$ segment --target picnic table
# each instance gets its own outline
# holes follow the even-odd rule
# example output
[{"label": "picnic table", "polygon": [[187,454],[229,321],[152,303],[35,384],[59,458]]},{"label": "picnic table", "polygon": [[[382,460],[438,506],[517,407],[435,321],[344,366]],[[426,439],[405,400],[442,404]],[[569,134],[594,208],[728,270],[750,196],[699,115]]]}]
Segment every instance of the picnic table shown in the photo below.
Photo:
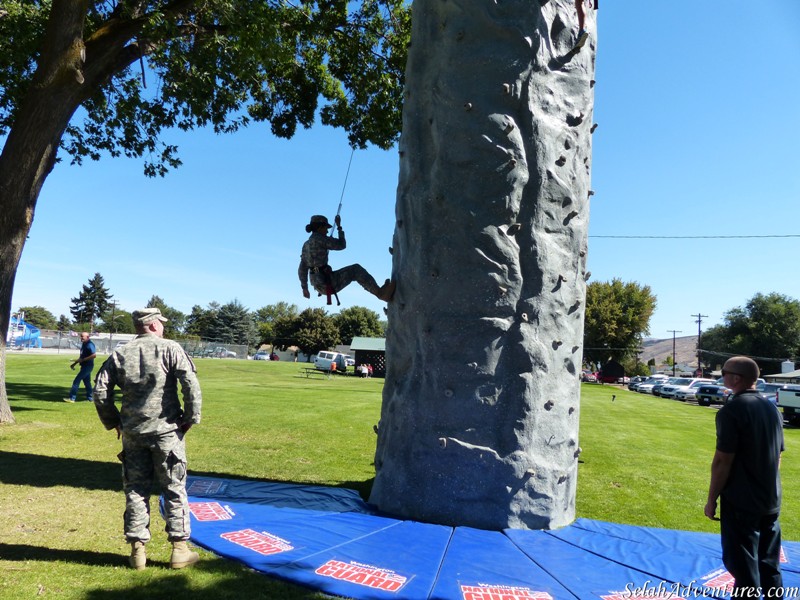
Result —
[{"label": "picnic table", "polygon": [[309,378],[314,375],[324,376],[322,377],[330,378],[332,372],[328,371],[325,371],[314,368],[302,368],[299,374],[305,374],[305,378]]}]

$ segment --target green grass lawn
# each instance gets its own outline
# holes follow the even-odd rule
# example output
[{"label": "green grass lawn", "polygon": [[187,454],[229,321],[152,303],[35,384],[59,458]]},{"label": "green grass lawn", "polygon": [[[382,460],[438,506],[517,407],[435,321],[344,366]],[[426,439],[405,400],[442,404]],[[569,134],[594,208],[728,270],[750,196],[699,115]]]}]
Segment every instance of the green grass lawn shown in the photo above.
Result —
[{"label": "green grass lawn", "polygon": [[[137,572],[126,567],[127,548],[121,533],[124,506],[117,455],[121,446],[114,433],[103,430],[91,403],[62,403],[74,374],[68,367],[71,355],[8,354],[7,385],[17,425],[0,427],[0,598],[54,597],[102,600],[115,598],[304,599],[322,596],[250,572],[239,565],[202,552],[203,562],[188,570],[172,571],[167,568],[170,549],[163,532],[164,525],[153,500],[153,540],[148,546],[149,569]],[[301,364],[203,359],[196,361],[204,396],[203,423],[187,435],[190,472],[194,474],[340,486],[356,489],[367,497],[373,478],[374,426],[379,418],[382,381],[345,377],[307,379],[298,375]],[[577,507],[579,516],[622,523],[715,532],[719,526],[702,516],[714,440],[714,409],[636,394],[608,386],[583,385],[581,412],[580,461]],[[784,490],[783,526],[786,539],[799,540],[797,477],[800,464],[795,455],[800,430],[788,428],[783,466]]]}]

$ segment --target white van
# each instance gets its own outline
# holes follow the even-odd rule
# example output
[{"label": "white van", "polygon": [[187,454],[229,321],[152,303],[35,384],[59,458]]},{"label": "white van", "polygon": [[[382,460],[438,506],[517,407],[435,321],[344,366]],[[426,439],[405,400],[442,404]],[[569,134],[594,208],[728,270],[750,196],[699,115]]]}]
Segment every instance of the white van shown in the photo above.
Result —
[{"label": "white van", "polygon": [[342,372],[346,371],[346,360],[344,355],[338,352],[324,351],[320,351],[314,359],[314,365],[317,370],[330,371],[332,362],[336,364],[336,370]]}]

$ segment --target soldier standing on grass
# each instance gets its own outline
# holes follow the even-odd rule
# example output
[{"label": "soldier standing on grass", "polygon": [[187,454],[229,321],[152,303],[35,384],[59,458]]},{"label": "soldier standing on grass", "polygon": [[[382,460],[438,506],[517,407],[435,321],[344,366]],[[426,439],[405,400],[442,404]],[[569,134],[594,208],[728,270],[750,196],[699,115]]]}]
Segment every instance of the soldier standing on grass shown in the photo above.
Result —
[{"label": "soldier standing on grass", "polygon": [[[111,355],[96,374],[95,403],[101,422],[108,430],[115,429],[122,440],[123,485],[126,498],[124,529],[126,540],[131,546],[130,565],[137,570],[144,569],[146,562],[145,545],[150,539],[150,494],[155,478],[159,483],[163,494],[167,536],[173,547],[170,562],[171,568],[178,569],[196,563],[200,556],[188,548],[187,541],[190,536],[190,520],[186,487],[187,465],[184,437],[192,425],[201,422],[201,392],[194,364],[178,342],[163,339],[165,319],[157,308],[147,308],[132,312],[137,337]],[[114,386],[123,390],[120,410],[114,405]],[[178,384],[183,394],[183,408],[178,397]]]}]

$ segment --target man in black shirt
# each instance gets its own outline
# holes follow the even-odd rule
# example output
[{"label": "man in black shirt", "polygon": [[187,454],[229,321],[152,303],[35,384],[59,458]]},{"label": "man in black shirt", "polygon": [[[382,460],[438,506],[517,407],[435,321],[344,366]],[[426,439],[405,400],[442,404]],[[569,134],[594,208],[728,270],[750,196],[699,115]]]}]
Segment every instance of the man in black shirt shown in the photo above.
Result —
[{"label": "man in black shirt", "polygon": [[732,394],[716,416],[717,444],[711,467],[711,477],[705,515],[711,519],[715,518],[718,497],[720,500],[721,541],[724,564],[735,580],[735,588],[752,590],[748,597],[779,597],[774,590],[770,596],[768,592],[782,587],[780,564],[781,533],[778,519],[781,505],[780,458],[784,445],[782,418],[775,406],[755,391],[754,386],[759,374],[758,365],[750,358],[739,356],[728,359],[722,370],[725,385],[732,390]]}]

